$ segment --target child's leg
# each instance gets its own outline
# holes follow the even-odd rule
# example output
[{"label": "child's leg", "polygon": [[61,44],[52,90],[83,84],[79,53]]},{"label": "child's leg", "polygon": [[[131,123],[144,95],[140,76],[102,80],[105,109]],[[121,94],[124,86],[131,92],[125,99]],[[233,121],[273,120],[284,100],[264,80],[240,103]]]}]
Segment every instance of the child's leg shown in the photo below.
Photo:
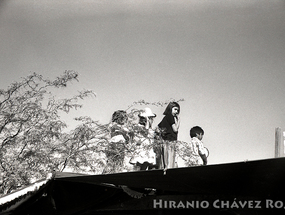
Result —
[{"label": "child's leg", "polygon": [[168,142],[168,168],[175,168],[175,153],[174,146],[171,144],[174,144],[170,142],[169,144]]}]

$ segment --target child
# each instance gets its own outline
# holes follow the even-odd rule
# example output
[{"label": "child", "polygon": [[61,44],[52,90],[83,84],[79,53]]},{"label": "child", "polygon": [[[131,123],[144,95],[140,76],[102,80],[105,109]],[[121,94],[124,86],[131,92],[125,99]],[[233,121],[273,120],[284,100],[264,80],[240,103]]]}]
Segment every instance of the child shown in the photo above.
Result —
[{"label": "child", "polygon": [[161,122],[158,124],[158,128],[162,131],[161,136],[164,141],[160,148],[155,150],[156,151],[157,163],[161,169],[173,168],[176,167],[175,156],[175,151],[174,149],[175,141],[177,141],[178,134],[178,130],[180,125],[180,119],[179,115],[180,111],[180,105],[176,102],[170,102],[166,108],[163,114],[165,115]]},{"label": "child", "polygon": [[110,143],[106,152],[107,162],[107,164],[103,172],[104,173],[110,173],[126,171],[125,168],[125,161],[124,163],[125,158],[126,144],[128,144],[132,138],[132,132],[129,131],[127,127],[128,117],[126,111],[120,110],[113,112],[112,119],[112,121],[109,127],[111,135]]},{"label": "child", "polygon": [[164,130],[165,131],[162,135],[162,137],[164,140],[173,141],[177,140],[179,126],[180,124],[180,120],[179,116],[180,110],[180,105],[176,102],[170,102],[163,113],[164,117],[160,123],[158,125],[159,128]]},{"label": "child", "polygon": [[191,142],[193,149],[193,155],[197,158],[196,161],[196,165],[207,165],[207,158],[209,154],[209,153],[208,149],[203,146],[203,142],[201,141],[203,137],[204,133],[204,131],[201,127],[197,126],[196,126],[190,129],[190,131]]},{"label": "child", "polygon": [[157,115],[153,113],[150,108],[145,108],[145,110],[138,115],[139,119],[138,127],[137,127],[139,132],[137,133],[139,134],[137,139],[135,139],[136,144],[136,148],[134,153],[130,161],[128,162],[133,165],[134,165],[134,170],[148,170],[158,168],[155,164],[156,160],[155,159],[155,154],[152,147],[154,135],[154,132],[152,128],[153,120],[156,116]]}]

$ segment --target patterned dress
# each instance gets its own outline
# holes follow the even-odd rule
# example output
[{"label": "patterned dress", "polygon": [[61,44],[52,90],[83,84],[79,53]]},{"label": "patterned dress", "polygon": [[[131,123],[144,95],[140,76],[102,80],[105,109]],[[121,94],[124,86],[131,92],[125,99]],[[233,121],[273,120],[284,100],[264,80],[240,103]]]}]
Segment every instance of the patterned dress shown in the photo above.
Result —
[{"label": "patterned dress", "polygon": [[153,150],[153,144],[154,132],[152,129],[148,129],[146,135],[140,135],[134,138],[135,149],[132,154],[130,161],[134,166],[134,170],[137,170],[136,165],[141,165],[146,162],[150,164],[155,165],[156,161],[155,154]]}]

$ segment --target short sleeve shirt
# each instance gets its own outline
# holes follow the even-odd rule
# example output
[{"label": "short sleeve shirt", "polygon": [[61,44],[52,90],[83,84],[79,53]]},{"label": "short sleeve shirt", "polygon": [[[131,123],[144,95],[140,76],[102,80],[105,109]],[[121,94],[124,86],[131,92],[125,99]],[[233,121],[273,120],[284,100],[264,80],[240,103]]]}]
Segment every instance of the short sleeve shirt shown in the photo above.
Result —
[{"label": "short sleeve shirt", "polygon": [[172,141],[177,140],[177,132],[174,132],[172,128],[172,125],[175,123],[174,116],[173,116],[170,114],[169,114],[165,116],[164,117],[160,123],[158,125],[159,128],[164,130],[164,134],[163,132],[162,137],[165,141],[166,140]]},{"label": "short sleeve shirt", "polygon": [[191,141],[193,145],[194,152],[196,155],[200,155],[201,154],[206,155],[207,153],[206,149],[204,147],[203,142],[196,137],[193,137]]}]

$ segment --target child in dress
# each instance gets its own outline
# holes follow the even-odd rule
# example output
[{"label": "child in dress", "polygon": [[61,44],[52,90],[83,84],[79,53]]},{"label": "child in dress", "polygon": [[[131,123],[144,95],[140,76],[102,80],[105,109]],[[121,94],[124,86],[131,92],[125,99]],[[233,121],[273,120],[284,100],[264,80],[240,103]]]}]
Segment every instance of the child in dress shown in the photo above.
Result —
[{"label": "child in dress", "polygon": [[131,163],[134,167],[133,170],[145,170],[156,169],[157,167],[155,164],[156,160],[155,158],[155,154],[153,150],[153,145],[154,131],[152,128],[153,120],[156,116],[157,115],[153,113],[150,108],[145,108],[145,110],[138,115],[139,119],[139,122],[137,128],[138,132],[138,136],[134,140],[136,144],[134,153],[130,161],[130,165]]}]

